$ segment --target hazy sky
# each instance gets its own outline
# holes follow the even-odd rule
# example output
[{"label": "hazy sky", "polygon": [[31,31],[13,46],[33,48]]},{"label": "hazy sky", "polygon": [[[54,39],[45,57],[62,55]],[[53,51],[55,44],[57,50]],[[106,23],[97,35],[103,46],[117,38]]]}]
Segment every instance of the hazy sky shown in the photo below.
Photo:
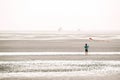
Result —
[{"label": "hazy sky", "polygon": [[56,30],[60,27],[62,27],[64,31],[65,30],[74,30],[80,29],[80,31],[91,32],[114,32],[119,33],[120,29],[120,0],[0,0],[0,30],[38,30]]}]

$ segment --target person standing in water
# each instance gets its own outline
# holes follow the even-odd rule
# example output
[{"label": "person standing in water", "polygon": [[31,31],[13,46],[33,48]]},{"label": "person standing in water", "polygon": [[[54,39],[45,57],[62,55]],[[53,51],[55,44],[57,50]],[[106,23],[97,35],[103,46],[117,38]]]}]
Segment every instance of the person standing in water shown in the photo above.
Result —
[{"label": "person standing in water", "polygon": [[85,49],[85,55],[88,55],[88,49],[89,47],[86,43],[84,47]]}]

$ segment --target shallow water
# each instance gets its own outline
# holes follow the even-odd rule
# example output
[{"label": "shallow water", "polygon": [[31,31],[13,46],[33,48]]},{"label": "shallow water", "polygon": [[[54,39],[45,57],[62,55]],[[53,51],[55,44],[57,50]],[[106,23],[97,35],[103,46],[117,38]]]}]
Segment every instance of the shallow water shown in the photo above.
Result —
[{"label": "shallow water", "polygon": [[63,39],[61,40],[68,39],[87,39],[91,38],[99,40],[107,40],[120,39],[120,35],[102,35],[104,34],[100,35],[88,35],[74,34],[47,34],[33,33],[0,33],[0,40],[58,40]]},{"label": "shallow water", "polygon": [[119,74],[120,72],[120,61],[96,61],[98,60],[94,61],[90,60],[91,61],[78,61],[80,60],[76,61],[72,61],[72,60],[67,61],[63,60],[64,61],[54,60],[48,60],[50,61],[46,60],[42,61],[43,60],[37,60],[33,61],[0,61],[0,78],[11,77],[34,77],[38,76],[37,77],[41,76],[45,77],[46,76],[70,76],[83,75],[81,76],[89,75],[89,76],[94,74],[95,75],[100,75],[98,76],[107,75]]}]

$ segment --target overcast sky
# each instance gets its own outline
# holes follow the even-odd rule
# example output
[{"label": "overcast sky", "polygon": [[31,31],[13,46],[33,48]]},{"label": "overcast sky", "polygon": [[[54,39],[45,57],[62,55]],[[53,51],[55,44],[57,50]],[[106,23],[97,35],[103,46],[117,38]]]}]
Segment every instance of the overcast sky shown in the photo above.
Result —
[{"label": "overcast sky", "polygon": [[62,29],[65,30],[74,30],[80,29],[80,31],[93,32],[108,32],[119,33],[120,29],[120,0],[0,0],[0,30],[19,30],[21,31],[26,30],[30,31],[39,30],[56,30],[60,27],[64,28]]}]

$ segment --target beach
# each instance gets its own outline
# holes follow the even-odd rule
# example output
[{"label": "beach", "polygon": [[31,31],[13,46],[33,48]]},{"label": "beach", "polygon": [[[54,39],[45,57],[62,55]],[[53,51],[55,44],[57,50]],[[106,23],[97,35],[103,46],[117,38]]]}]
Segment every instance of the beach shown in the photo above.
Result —
[{"label": "beach", "polygon": [[89,52],[120,52],[120,35],[89,35],[73,34],[42,34],[36,33],[32,34],[18,33],[20,34],[14,33],[10,33],[6,34],[4,33],[0,33],[0,52],[84,52],[84,45],[87,43],[89,46]]},{"label": "beach", "polygon": [[[47,52],[49,54],[45,55],[46,53],[46,52],[42,52],[41,51],[42,55],[39,55],[40,52],[36,53],[38,54],[35,53],[29,54],[29,52],[24,52],[23,55],[21,51],[21,54],[17,55],[17,53],[8,53],[6,54],[12,54],[10,55],[5,55],[6,53],[2,53],[3,55],[0,55],[0,61],[24,61],[29,60],[27,61],[32,60],[117,60],[115,61],[120,60],[120,53],[119,52],[117,53],[112,52],[112,54],[108,54],[111,52],[105,53],[107,52],[100,52],[104,54],[99,54],[98,52],[94,52],[95,53],[97,54],[91,54],[92,52],[90,54],[89,52],[87,56],[86,57],[84,53],[80,54],[80,53],[73,52],[70,54],[64,54],[63,52],[63,55],[61,51],[60,53],[58,52]],[[70,52],[66,52],[64,53],[68,53]],[[60,54],[57,54],[58,53]],[[29,55],[26,55],[27,54]]]},{"label": "beach", "polygon": [[39,77],[31,78],[27,77],[26,79],[26,77],[22,77],[21,79],[21,77],[19,78],[15,77],[17,78],[10,78],[0,79],[3,80],[119,80],[120,79],[119,74],[115,75],[103,76],[76,76],[70,77],[66,76],[58,77]]},{"label": "beach", "polygon": [[[120,78],[119,76],[120,72],[120,54],[118,53],[112,54],[114,53],[109,54],[108,52],[106,55],[104,51],[103,54],[100,54],[96,52],[96,54],[92,54],[92,53],[86,56],[83,54],[79,54],[74,52],[70,54],[56,54],[60,52],[57,52],[52,55],[52,51],[50,55],[48,53],[46,56],[45,53],[41,52],[41,53],[45,55],[39,55],[34,54],[32,55],[28,55],[30,53],[28,51],[28,54],[26,52],[26,55],[24,54],[21,55],[16,53],[12,53],[12,55],[8,55],[8,52],[5,56],[2,52],[3,55],[0,55],[0,80],[57,80],[55,79],[62,80],[81,80],[79,79],[86,80],[102,80],[100,79],[107,80],[119,80]],[[38,54],[40,53],[36,53]],[[75,54],[77,55],[74,55]]]},{"label": "beach", "polygon": [[[7,34],[0,34],[0,80],[102,80],[120,80],[120,76],[119,78],[120,72],[120,36],[118,35],[89,35],[69,34],[28,34],[22,33],[18,34],[14,33],[15,34],[11,33]],[[86,42],[89,46],[89,50],[88,55],[85,55],[84,50],[84,46]]]}]

